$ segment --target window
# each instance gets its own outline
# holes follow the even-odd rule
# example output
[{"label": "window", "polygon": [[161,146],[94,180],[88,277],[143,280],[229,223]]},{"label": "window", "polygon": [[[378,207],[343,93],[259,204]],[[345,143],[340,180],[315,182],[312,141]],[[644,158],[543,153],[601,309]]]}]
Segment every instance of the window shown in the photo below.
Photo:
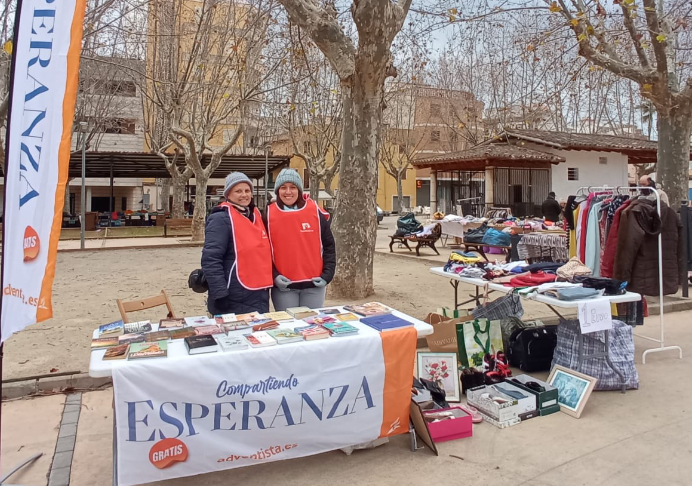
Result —
[{"label": "window", "polygon": [[607,157],[599,157],[599,164],[603,165],[607,165]]},{"label": "window", "polygon": [[577,168],[568,168],[568,181],[578,181],[579,179],[579,169]]},{"label": "window", "polygon": [[304,190],[308,190],[310,186],[310,180],[309,169],[304,167],[303,172],[303,182]]},{"label": "window", "polygon": [[439,142],[440,140],[440,131],[438,130],[433,130],[431,133],[431,141],[434,141]]}]

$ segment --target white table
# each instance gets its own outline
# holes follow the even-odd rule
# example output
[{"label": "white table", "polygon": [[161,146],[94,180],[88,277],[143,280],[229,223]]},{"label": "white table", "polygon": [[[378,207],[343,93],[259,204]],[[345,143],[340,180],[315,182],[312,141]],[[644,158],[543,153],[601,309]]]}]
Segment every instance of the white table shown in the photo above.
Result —
[{"label": "white table", "polygon": [[[478,290],[487,286],[489,290],[505,293],[509,293],[516,289],[487,281],[480,278],[474,278],[462,277],[456,274],[445,272],[443,267],[433,267],[429,271],[436,275],[449,278],[455,293],[455,310],[460,305],[473,301],[480,306],[480,298],[486,294]],[[580,338],[578,345],[578,363],[585,359],[604,358],[609,367],[619,376],[623,394],[627,390],[624,376],[612,363],[609,353],[609,331],[604,331],[605,341],[605,347],[604,351],[588,355],[583,353],[585,339],[593,339],[588,335],[580,334]],[[527,300],[533,300],[547,305],[562,321],[564,318],[555,308],[569,309],[576,309],[589,299],[570,301],[563,301],[546,295],[533,293],[522,297]],[[641,300],[641,295],[637,293],[627,292],[623,294],[614,296],[602,296],[612,304],[617,303],[635,302]],[[458,286],[460,282],[475,286],[475,296],[471,295],[471,300],[458,304]]]},{"label": "white table", "polygon": [[[107,349],[97,349],[91,351],[89,374],[93,377],[105,377],[112,376],[112,370],[117,367],[132,365],[132,361],[126,359],[105,361],[102,359]],[[168,355],[166,359],[182,359],[193,360],[197,356],[188,354],[183,339],[168,341]],[[419,338],[432,334],[433,330],[431,325],[395,310],[391,314],[413,323]],[[364,324],[351,322],[354,326],[359,328],[359,333],[353,336],[342,336],[337,339],[357,339],[361,336],[379,332]],[[281,346],[318,346],[325,340],[317,340],[286,344]],[[279,322],[279,327],[294,327],[307,325],[304,321],[291,321]],[[250,329],[231,331],[229,335],[241,336],[252,331]],[[238,351],[234,353],[250,353],[257,350],[249,346],[247,350]],[[334,306],[328,308],[336,308],[344,312],[343,307]],[[226,353],[218,350],[217,354],[221,357]],[[98,337],[97,328],[93,334],[94,339]],[[153,330],[157,330],[158,324],[152,324]]]}]

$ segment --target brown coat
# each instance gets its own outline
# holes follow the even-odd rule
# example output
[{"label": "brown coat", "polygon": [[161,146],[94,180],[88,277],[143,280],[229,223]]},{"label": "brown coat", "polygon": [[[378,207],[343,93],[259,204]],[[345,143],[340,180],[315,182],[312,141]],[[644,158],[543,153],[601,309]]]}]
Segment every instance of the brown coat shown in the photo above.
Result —
[{"label": "brown coat", "polygon": [[654,296],[659,295],[658,244],[658,234],[662,237],[663,294],[674,294],[679,290],[684,268],[681,264],[683,252],[681,233],[681,224],[678,214],[668,206],[661,204],[661,217],[657,214],[655,202],[644,199],[637,199],[622,213],[618,233],[614,273],[614,278],[629,282],[628,290],[645,295]]}]

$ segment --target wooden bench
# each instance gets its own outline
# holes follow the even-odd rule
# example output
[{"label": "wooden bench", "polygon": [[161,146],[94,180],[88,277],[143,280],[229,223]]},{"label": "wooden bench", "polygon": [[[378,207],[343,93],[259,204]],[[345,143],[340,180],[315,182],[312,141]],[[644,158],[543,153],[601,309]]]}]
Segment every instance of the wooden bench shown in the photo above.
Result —
[{"label": "wooden bench", "polygon": [[404,245],[409,251],[413,251],[412,250],[408,244],[408,238],[405,236],[400,236],[392,235],[390,236],[389,236],[391,240],[389,245],[390,251],[391,252],[393,252],[393,245],[396,241],[397,242]]},{"label": "wooden bench", "polygon": [[188,233],[185,234],[191,234],[191,229],[192,219],[167,219],[164,224],[164,237],[168,237],[168,230],[184,230]]},{"label": "wooden bench", "polygon": [[480,254],[480,256],[486,260],[487,263],[489,260],[485,253],[483,249],[484,247],[493,248],[498,248],[504,250],[502,251],[507,253],[506,260],[509,261],[509,252],[512,247],[510,246],[493,245],[481,243],[462,242],[461,244],[465,247],[466,251],[474,251]]},{"label": "wooden bench", "polygon": [[407,242],[410,242],[416,243],[416,255],[420,257],[420,249],[423,247],[431,248],[437,255],[440,255],[439,251],[436,249],[435,244],[441,237],[441,229],[439,224],[433,228],[431,235],[425,236],[398,236],[394,235],[390,236],[391,241],[389,245],[390,249],[390,252],[393,252],[393,244],[397,241],[405,246],[410,252],[412,249]]}]

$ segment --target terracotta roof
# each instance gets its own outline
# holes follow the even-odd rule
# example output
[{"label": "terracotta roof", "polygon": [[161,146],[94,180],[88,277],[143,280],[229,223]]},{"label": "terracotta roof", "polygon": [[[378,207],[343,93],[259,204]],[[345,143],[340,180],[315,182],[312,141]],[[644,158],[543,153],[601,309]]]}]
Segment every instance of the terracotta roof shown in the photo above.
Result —
[{"label": "terracotta roof", "polygon": [[571,150],[624,151],[622,152],[642,151],[649,152],[657,150],[657,142],[644,139],[610,135],[575,133],[541,130],[510,129],[498,135],[496,139],[518,139],[537,143],[552,147]]},{"label": "terracotta roof", "polygon": [[532,168],[547,167],[551,164],[556,164],[566,161],[563,157],[544,152],[508,144],[498,143],[476,145],[466,150],[458,152],[442,154],[437,156],[414,161],[413,165],[418,168],[424,168],[431,167],[436,169],[459,170],[478,170],[488,166],[509,167],[523,167]]}]

